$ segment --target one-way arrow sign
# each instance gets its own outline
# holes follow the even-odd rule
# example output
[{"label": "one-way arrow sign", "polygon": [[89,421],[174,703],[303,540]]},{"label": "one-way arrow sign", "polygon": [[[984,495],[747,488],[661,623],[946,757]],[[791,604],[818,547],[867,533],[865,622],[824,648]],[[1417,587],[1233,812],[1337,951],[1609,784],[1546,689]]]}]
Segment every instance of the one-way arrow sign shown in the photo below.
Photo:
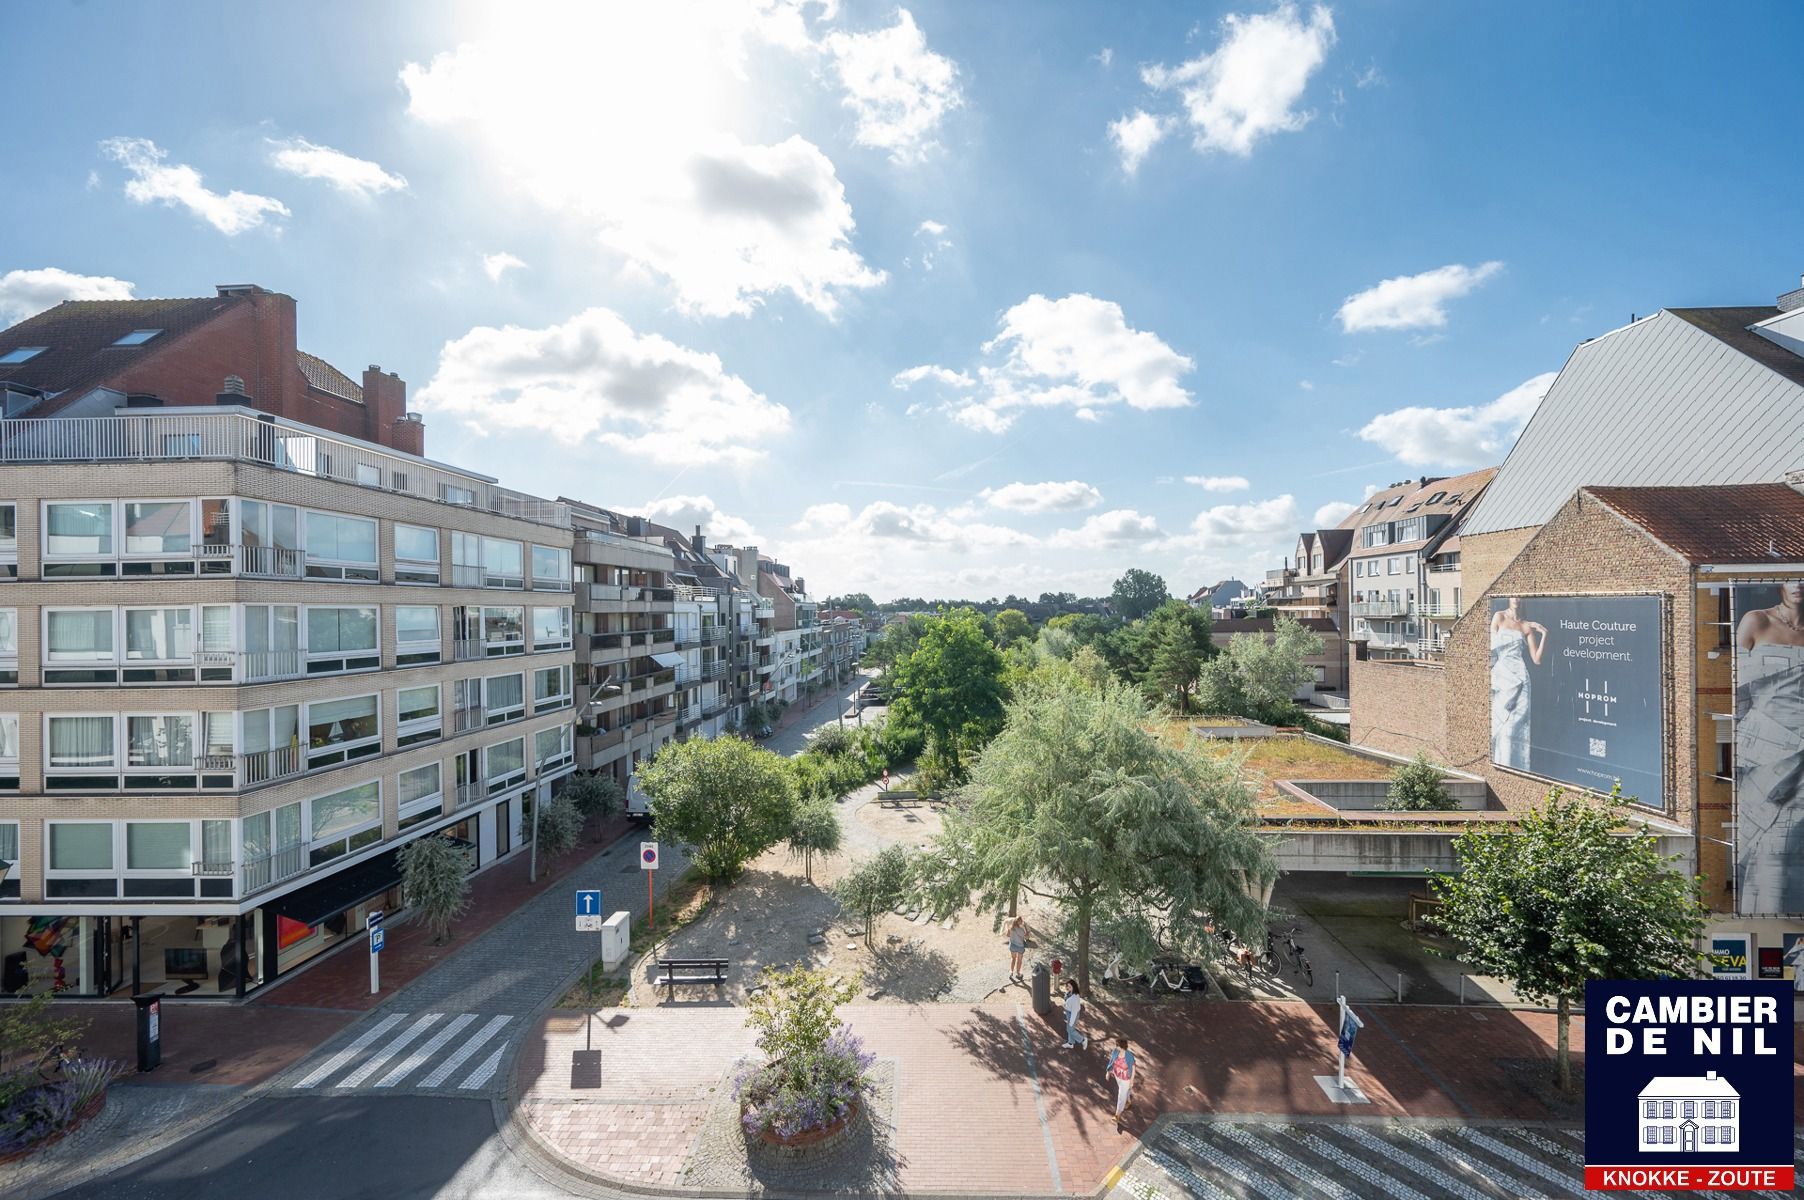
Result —
[{"label": "one-way arrow sign", "polygon": [[602,892],[598,889],[580,889],[575,892],[575,907],[576,927],[577,931],[598,931],[602,926]]}]

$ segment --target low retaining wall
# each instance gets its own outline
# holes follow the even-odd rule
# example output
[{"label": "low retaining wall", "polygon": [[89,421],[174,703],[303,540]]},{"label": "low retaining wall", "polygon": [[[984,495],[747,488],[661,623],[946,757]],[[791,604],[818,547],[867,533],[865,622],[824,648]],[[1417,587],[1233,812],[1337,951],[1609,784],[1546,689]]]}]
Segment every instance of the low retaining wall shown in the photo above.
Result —
[{"label": "low retaining wall", "polygon": [[[1378,810],[1383,808],[1388,795],[1389,783],[1383,780],[1285,780],[1278,783],[1280,788],[1320,802],[1338,810]],[[1488,786],[1480,781],[1443,776],[1442,783],[1452,802],[1450,808],[1462,810],[1483,810],[1491,807]]]}]

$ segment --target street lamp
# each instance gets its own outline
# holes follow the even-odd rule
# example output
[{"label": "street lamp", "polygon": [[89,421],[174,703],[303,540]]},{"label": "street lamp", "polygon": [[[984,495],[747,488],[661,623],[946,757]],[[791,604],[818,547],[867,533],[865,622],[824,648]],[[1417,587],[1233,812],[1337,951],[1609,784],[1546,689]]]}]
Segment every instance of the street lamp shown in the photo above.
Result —
[{"label": "street lamp", "polygon": [[[534,773],[535,793],[532,812],[532,832],[529,865],[529,884],[536,884],[536,870],[540,811],[543,806],[536,793],[547,757],[542,756],[536,760]],[[585,714],[599,707],[601,700],[592,699],[584,705],[582,710]],[[574,729],[572,729],[572,752],[574,752]]]}]

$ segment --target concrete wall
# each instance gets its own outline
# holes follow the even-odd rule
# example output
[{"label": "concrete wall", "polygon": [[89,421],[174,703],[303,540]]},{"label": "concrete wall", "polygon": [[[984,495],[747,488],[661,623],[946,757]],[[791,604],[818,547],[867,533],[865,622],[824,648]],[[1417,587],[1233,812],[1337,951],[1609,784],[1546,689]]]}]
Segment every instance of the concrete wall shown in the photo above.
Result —
[{"label": "concrete wall", "polygon": [[[1277,785],[1282,789],[1292,789],[1336,809],[1351,810],[1379,810],[1388,797],[1389,782],[1384,780],[1282,780]],[[1468,810],[1480,810],[1488,807],[1489,788],[1485,782],[1444,778],[1442,784],[1453,803],[1451,807]]]}]

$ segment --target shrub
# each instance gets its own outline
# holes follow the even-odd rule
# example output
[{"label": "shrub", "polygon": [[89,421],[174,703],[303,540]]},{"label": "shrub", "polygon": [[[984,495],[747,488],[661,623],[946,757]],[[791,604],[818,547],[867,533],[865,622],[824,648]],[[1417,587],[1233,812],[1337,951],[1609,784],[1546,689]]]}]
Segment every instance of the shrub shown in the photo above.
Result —
[{"label": "shrub", "polygon": [[1424,754],[1419,752],[1411,762],[1400,765],[1392,771],[1386,799],[1381,808],[1394,811],[1424,811],[1443,810],[1456,807],[1443,783],[1443,769]]},{"label": "shrub", "polygon": [[452,922],[468,908],[470,890],[471,850],[440,836],[429,835],[417,839],[403,848],[398,857],[402,873],[403,891],[408,903],[413,906],[432,932],[435,945],[447,939]]},{"label": "shrub", "polygon": [[744,1072],[735,1080],[735,1093],[742,1103],[744,1130],[754,1136],[767,1132],[786,1137],[825,1127],[846,1114],[870,1088],[869,1070],[875,1061],[857,1037],[844,1028],[835,1011],[856,993],[852,985],[815,968],[799,966],[766,969],[765,988],[751,999],[747,1023],[759,1032],[757,1042],[767,1061]]},{"label": "shrub", "polygon": [[568,853],[578,842],[584,822],[582,815],[568,798],[560,796],[547,803],[539,816],[538,838],[540,855],[548,862]]},{"label": "shrub", "polygon": [[15,1072],[7,1077],[9,1099],[0,1104],[0,1156],[18,1153],[70,1128],[83,1109],[103,1095],[109,1083],[121,1074],[121,1064],[103,1059],[81,1059],[68,1065],[64,1079],[46,1084],[41,1082],[33,1068]]},{"label": "shrub", "polygon": [[561,793],[567,797],[586,821],[591,819],[602,822],[624,807],[624,792],[612,775],[596,772],[577,774]]},{"label": "shrub", "polygon": [[898,846],[889,846],[873,857],[861,863],[842,878],[833,889],[834,895],[845,909],[859,917],[864,924],[867,941],[873,935],[875,919],[879,914],[900,903],[908,886],[911,868],[908,853]]},{"label": "shrub", "polygon": [[812,883],[811,866],[814,853],[831,854],[841,848],[842,832],[836,809],[831,800],[815,797],[805,799],[794,807],[791,827],[786,840],[790,852],[803,858],[805,879]]}]

